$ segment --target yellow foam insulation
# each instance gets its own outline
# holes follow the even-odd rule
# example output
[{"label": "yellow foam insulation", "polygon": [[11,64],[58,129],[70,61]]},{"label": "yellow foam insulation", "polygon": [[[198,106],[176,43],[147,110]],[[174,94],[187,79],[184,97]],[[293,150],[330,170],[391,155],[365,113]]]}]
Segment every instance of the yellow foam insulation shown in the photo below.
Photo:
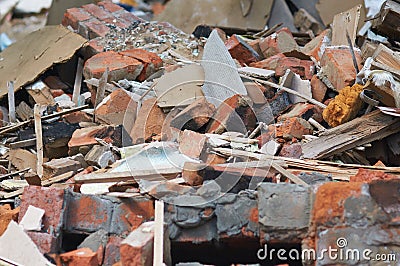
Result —
[{"label": "yellow foam insulation", "polygon": [[361,108],[363,103],[359,96],[363,89],[363,85],[356,84],[352,86],[353,87],[348,86],[341,90],[339,94],[330,102],[323,112],[323,118],[331,127],[335,127],[339,125],[349,121],[356,117]]}]

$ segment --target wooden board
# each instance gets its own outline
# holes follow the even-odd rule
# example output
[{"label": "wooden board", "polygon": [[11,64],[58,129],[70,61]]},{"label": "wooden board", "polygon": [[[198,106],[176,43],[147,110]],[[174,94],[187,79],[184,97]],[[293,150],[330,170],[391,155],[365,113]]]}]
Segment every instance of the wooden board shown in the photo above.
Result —
[{"label": "wooden board", "polygon": [[345,45],[347,46],[349,42],[347,41],[346,32],[347,31],[350,37],[353,46],[355,45],[355,41],[357,36],[357,29],[360,17],[362,5],[357,5],[351,9],[344,12],[338,14],[334,16],[332,28],[332,45],[336,46]]},{"label": "wooden board", "polygon": [[316,159],[325,158],[338,153],[381,139],[400,131],[400,118],[385,115],[378,110],[358,118],[334,128],[324,131],[319,138],[307,143],[302,146],[304,159]]}]

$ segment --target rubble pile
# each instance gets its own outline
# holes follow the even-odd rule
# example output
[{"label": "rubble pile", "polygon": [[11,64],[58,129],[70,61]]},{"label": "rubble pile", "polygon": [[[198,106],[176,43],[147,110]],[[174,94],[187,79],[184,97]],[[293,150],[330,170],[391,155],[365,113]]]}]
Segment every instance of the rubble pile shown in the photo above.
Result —
[{"label": "rubble pile", "polygon": [[[321,265],[377,265],[377,260],[396,266],[400,260],[399,220],[400,216],[400,52],[399,37],[400,3],[396,1],[350,1],[340,8],[327,1],[271,1],[193,1],[126,1],[117,4],[110,1],[90,2],[66,7],[59,25],[47,26],[26,35],[12,44],[1,39],[0,72],[0,265]],[[0,11],[17,12],[18,1],[6,1],[8,5],[0,4]],[[44,3],[42,8],[49,9],[49,22],[54,8]],[[348,256],[347,250],[360,252],[361,256]],[[219,20],[214,15],[217,10],[227,18]],[[0,20],[13,21],[10,14]],[[332,257],[332,249],[343,252]],[[183,16],[176,15],[179,6]]]}]

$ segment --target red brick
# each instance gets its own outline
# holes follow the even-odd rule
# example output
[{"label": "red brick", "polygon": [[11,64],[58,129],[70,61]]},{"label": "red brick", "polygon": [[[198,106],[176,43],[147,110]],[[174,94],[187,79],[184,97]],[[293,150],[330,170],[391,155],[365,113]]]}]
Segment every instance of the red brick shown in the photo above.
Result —
[{"label": "red brick", "polygon": [[154,203],[151,199],[144,197],[137,197],[133,198],[127,199],[122,202],[114,207],[113,216],[111,223],[111,227],[110,232],[114,234],[121,235],[128,235],[129,233],[137,228],[144,222],[152,220],[154,217]]},{"label": "red brick", "polygon": [[219,134],[225,131],[231,131],[245,133],[249,130],[254,130],[256,122],[256,117],[248,101],[243,96],[235,95],[221,103],[208,126],[207,131],[209,133],[215,133]]},{"label": "red brick", "polygon": [[132,50],[128,50],[120,52],[122,55],[131,57],[143,63],[143,69],[137,79],[141,82],[145,80],[160,69],[163,65],[163,61],[162,60],[157,54],[150,52],[147,51],[143,49],[130,49]]},{"label": "red brick", "polygon": [[182,177],[185,181],[185,183],[191,186],[199,186],[203,184],[203,178],[201,174],[201,170],[202,170],[207,166],[203,164],[202,164],[187,162],[185,162],[182,172]]},{"label": "red brick", "polygon": [[262,68],[262,69],[275,70],[277,67],[279,63],[280,59],[287,57],[282,53],[278,53],[280,54],[275,55],[261,61],[253,63],[250,64],[251,67]]},{"label": "red brick", "polygon": [[120,245],[123,240],[123,238],[116,236],[110,236],[108,242],[106,246],[104,257],[103,265],[113,265],[119,261],[120,261]]},{"label": "red brick", "polygon": [[119,11],[113,12],[113,14],[117,19],[122,21],[126,24],[130,24],[129,25],[137,21],[141,21],[143,22],[144,20],[136,16],[130,12],[127,11],[123,9]]},{"label": "red brick", "polygon": [[344,204],[346,199],[352,196],[359,196],[361,193],[362,183],[357,183],[329,182],[324,184],[319,187],[316,193],[315,198],[313,209],[313,222],[316,226],[331,223],[335,224],[335,221],[339,220],[343,220],[344,210]]},{"label": "red brick", "polygon": [[57,237],[61,232],[61,228],[63,224],[64,206],[65,208],[64,197],[65,193],[63,189],[41,187],[35,186],[29,186],[24,189],[22,197],[21,206],[20,204],[21,210],[19,216],[19,223],[25,214],[29,206],[30,205],[45,210],[45,213],[43,217],[42,222],[43,226],[42,231],[47,233],[52,234]]},{"label": "red brick", "polygon": [[205,97],[201,97],[195,101],[182,110],[178,115],[173,118],[171,122],[171,126],[181,130],[185,129],[194,130],[194,131],[198,130],[208,123],[208,122],[213,115],[215,113],[216,109],[214,105],[210,103],[208,103]]},{"label": "red brick", "polygon": [[312,128],[310,124],[305,120],[301,118],[295,117],[284,120],[282,123],[282,126],[280,127],[283,133],[283,138],[289,140],[293,138],[302,139],[303,135],[307,135],[312,134]]},{"label": "red brick", "polygon": [[124,9],[118,5],[113,3],[110,1],[103,1],[98,3],[97,4],[97,5],[102,7],[107,11],[112,13],[115,12],[122,10]]},{"label": "red brick", "polygon": [[77,111],[63,116],[63,120],[64,118],[68,123],[73,124],[84,122],[92,122],[93,119],[86,113],[82,111]]},{"label": "red brick", "polygon": [[78,31],[80,31],[80,27],[83,27],[87,29],[87,36],[83,36],[89,39],[93,39],[97,37],[105,37],[108,32],[109,34],[110,29],[102,22],[94,18],[84,22],[80,22],[78,27]]},{"label": "red brick", "polygon": [[299,48],[292,34],[288,28],[282,28],[275,33],[261,40],[259,44],[265,58],[281,53],[289,52],[294,50],[298,50]]},{"label": "red brick", "polygon": [[314,57],[317,61],[320,61],[321,57],[324,50],[325,46],[329,45],[329,40],[331,37],[331,31],[330,29],[326,29],[315,38],[313,38],[310,42],[306,44],[302,50],[303,53],[310,56]]},{"label": "red brick", "polygon": [[261,59],[263,58],[263,54],[260,47],[260,39],[254,39],[256,40],[251,40],[249,43],[249,44],[257,53],[260,57]]},{"label": "red brick", "polygon": [[143,102],[134,125],[131,131],[130,135],[132,139],[133,143],[138,143],[147,141],[151,141],[155,137],[161,137],[162,129],[164,121],[166,116],[160,107],[158,107],[156,98],[152,98],[146,100]]},{"label": "red brick", "polygon": [[101,21],[103,21],[109,18],[113,18],[113,16],[106,10],[95,4],[91,3],[92,4],[89,4],[82,6],[83,9],[92,15],[97,18]]},{"label": "red brick", "polygon": [[77,250],[76,250],[62,254],[60,256],[61,262],[62,260],[63,265],[74,266],[79,266],[83,265],[88,266],[96,266],[100,265],[97,258],[97,254],[90,249],[88,248],[82,248]]},{"label": "red brick", "polygon": [[327,87],[316,75],[314,75],[311,80],[310,85],[311,83],[312,96],[314,99],[320,102],[323,102],[324,99],[328,88]]},{"label": "red brick", "polygon": [[46,233],[29,231],[27,232],[26,232],[39,249],[39,251],[43,254],[48,254],[55,253],[59,251],[60,241],[60,239],[53,236],[53,235]]},{"label": "red brick", "polygon": [[[327,47],[322,57],[320,62],[323,73],[327,76],[327,78],[338,92],[347,86],[351,86],[354,84],[356,77],[356,72],[353,65],[352,56],[349,48],[343,48]],[[361,65],[362,60],[360,54],[357,52],[355,52],[358,64],[359,69],[361,69]]]},{"label": "red brick", "polygon": [[247,65],[253,62],[255,62],[259,61],[259,56],[256,51],[239,36],[235,35],[234,33],[225,43],[225,45],[233,58],[238,60],[239,61],[241,65]]},{"label": "red brick", "polygon": [[291,57],[287,57],[279,60],[277,67],[275,69],[275,75],[279,77],[283,76],[285,73],[287,69],[289,69],[293,72],[301,76],[301,78],[310,80],[314,74],[315,70],[315,67],[313,62],[308,60],[301,60],[297,58]]},{"label": "red brick", "polygon": [[[154,222],[149,222],[143,224],[138,228],[132,232],[130,234],[121,244],[120,249],[121,261],[122,265],[127,266],[153,266],[153,252],[154,248],[153,244],[154,240]],[[164,257],[163,260],[166,265],[171,265],[170,248],[170,244],[168,235],[166,230],[164,230],[164,249],[163,253]]]},{"label": "red brick", "polygon": [[139,61],[131,57],[120,54],[112,51],[100,53],[92,57],[85,62],[84,69],[84,75],[86,79],[95,78],[100,78],[108,67],[109,69],[108,81],[117,81],[123,79],[135,80],[139,75],[143,69],[143,64]]},{"label": "red brick", "polygon": [[103,52],[104,52],[103,38],[99,37],[97,38],[95,38],[89,41],[84,52],[85,53],[85,57],[88,58],[92,57],[97,54]]},{"label": "red brick", "polygon": [[14,209],[11,209],[11,206],[8,204],[4,204],[6,205],[0,205],[0,236],[5,232],[10,222],[13,220],[17,222],[20,209],[19,207]]},{"label": "red brick", "polygon": [[77,30],[78,28],[78,24],[79,22],[83,22],[89,20],[91,17],[91,15],[84,10],[80,8],[69,8],[71,9],[67,9],[62,21],[62,25],[66,26],[64,27],[70,26],[74,29]]},{"label": "red brick", "polygon": [[97,231],[103,229],[109,232],[111,224],[112,216],[114,205],[110,199],[92,195],[82,195],[84,194],[70,192],[68,196],[69,196],[68,204],[66,212],[65,230],[70,233],[92,233]]},{"label": "red brick", "polygon": [[205,149],[205,145],[207,140],[207,137],[203,134],[188,130],[184,130],[180,135],[179,140],[179,151],[184,154],[190,157],[195,158],[200,158],[201,155]]},{"label": "red brick", "polygon": [[299,143],[292,143],[294,144],[285,143],[282,148],[279,154],[279,156],[293,158],[300,159],[302,152],[301,144]]},{"label": "red brick", "polygon": [[79,152],[79,148],[83,146],[89,146],[89,150],[93,145],[98,144],[95,138],[100,138],[104,140],[109,143],[113,143],[114,141],[113,136],[116,130],[111,126],[102,125],[100,126],[88,127],[75,130],[71,138],[68,143],[69,151],[71,155],[77,154]]},{"label": "red brick", "polygon": [[[96,109],[96,117],[100,120],[108,124],[113,125],[119,125],[126,124],[126,128],[128,132],[132,129],[133,124],[136,118],[137,102],[133,98],[132,94],[123,89],[117,89],[104,99],[102,103],[100,103]],[[128,117],[127,118],[124,124],[124,117]]]},{"label": "red brick", "polygon": [[378,180],[382,180],[399,179],[399,177],[395,175],[389,174],[382,171],[365,169],[364,168],[360,168],[357,173],[356,175],[350,177],[350,182],[366,182],[368,183],[372,181]]},{"label": "red brick", "polygon": [[322,114],[323,110],[319,107],[315,105],[307,103],[298,103],[294,105],[293,106],[289,112],[287,112],[282,115],[278,117],[278,121],[282,121],[288,118],[297,117],[301,118],[308,121],[311,117],[316,120],[316,121],[321,123],[323,120]]}]

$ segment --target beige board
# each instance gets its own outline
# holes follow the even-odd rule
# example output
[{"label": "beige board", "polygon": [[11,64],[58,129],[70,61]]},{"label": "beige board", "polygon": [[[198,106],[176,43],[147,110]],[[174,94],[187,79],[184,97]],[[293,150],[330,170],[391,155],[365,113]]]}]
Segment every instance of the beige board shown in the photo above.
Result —
[{"label": "beige board", "polygon": [[245,29],[263,30],[268,20],[271,9],[272,8],[273,0],[261,0],[253,1],[250,5],[249,1],[227,0],[211,0],[207,1],[189,0],[171,0],[166,6],[166,8],[163,13],[155,17],[155,20],[160,21],[167,21],[187,33],[192,33],[198,24],[199,25],[204,24],[212,26]]},{"label": "beige board", "polygon": [[14,91],[18,91],[23,86],[35,81],[38,77],[53,65],[59,63],[66,61],[72,57],[78,49],[86,43],[86,39],[62,26],[48,26],[30,34],[20,41],[15,43],[0,53],[0,98],[7,94],[7,81],[14,81]]}]

